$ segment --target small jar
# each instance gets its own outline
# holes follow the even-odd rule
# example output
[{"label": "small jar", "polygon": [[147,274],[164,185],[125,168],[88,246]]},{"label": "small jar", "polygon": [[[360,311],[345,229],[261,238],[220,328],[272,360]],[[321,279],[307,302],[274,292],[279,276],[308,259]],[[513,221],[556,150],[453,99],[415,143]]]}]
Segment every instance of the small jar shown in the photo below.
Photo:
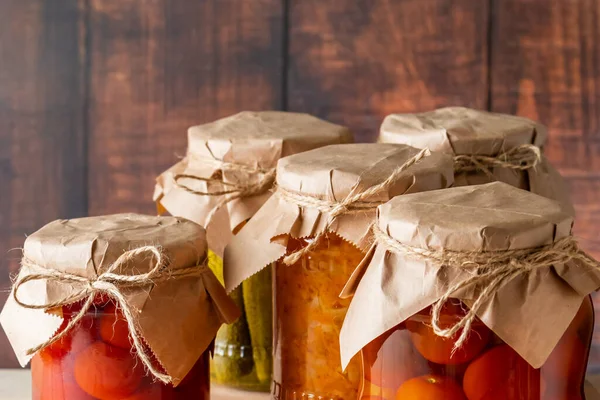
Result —
[{"label": "small jar", "polygon": [[[209,400],[209,350],[205,351],[187,375],[176,387],[156,381],[149,377],[140,362],[130,341],[127,323],[113,302],[100,302],[89,310],[80,322],[61,339],[38,352],[31,361],[32,384],[32,399],[37,400],[77,400],[110,399],[135,400],[186,400],[190,399]],[[63,323],[59,331],[65,328],[73,314],[79,311],[81,303],[63,308]]]},{"label": "small jar", "polygon": [[204,227],[183,218],[131,214],[113,215],[54,221],[28,236],[24,244],[20,270],[0,317],[0,321],[21,365],[25,366],[31,361],[33,398],[43,400],[117,400],[188,399],[209,400],[209,360],[216,334],[223,323],[231,323],[240,316],[240,311],[228,296],[224,288],[206,264],[207,247]]},{"label": "small jar", "polygon": [[[190,127],[188,131],[188,149],[186,157],[158,177],[154,199],[160,213],[165,212],[190,219],[207,228],[209,248],[209,264],[216,275],[223,280],[223,251],[229,241],[270,197],[275,178],[276,163],[280,158],[327,145],[351,142],[352,136],[348,129],[306,114],[273,111],[251,112],[246,111],[206,124]],[[270,271],[261,271],[231,290],[230,296],[242,312],[242,316],[232,324],[221,328],[216,337],[214,356],[211,362],[211,378],[214,383],[245,390],[269,391],[272,381],[272,284]]]},{"label": "small jar", "polygon": [[350,300],[339,298],[345,284],[367,251],[372,240],[370,227],[374,220],[377,205],[408,192],[417,192],[447,187],[452,181],[452,160],[450,156],[420,151],[409,146],[384,144],[346,144],[328,146],[283,158],[277,164],[277,191],[226,247],[224,260],[226,289],[232,290],[258,274],[273,273],[274,302],[274,349],[272,393],[275,399],[286,400],[305,398],[344,400],[357,398],[360,385],[360,364],[357,356],[347,368],[342,368],[338,344],[340,331]]},{"label": "small jar", "polygon": [[[333,233],[328,233],[312,251],[293,265],[287,265],[280,261],[274,264],[275,317],[274,334],[275,339],[274,390],[275,398],[284,400],[301,399],[356,399],[360,381],[360,363],[358,358],[354,359],[345,371],[341,370],[339,346],[333,345],[339,341],[339,334],[350,299],[340,299],[339,294],[356,266],[365,255],[362,251]],[[288,255],[311,243],[311,238],[291,239],[288,243]]]},{"label": "small jar", "polygon": [[[466,342],[454,352],[455,338],[441,338],[436,335],[431,326],[431,307],[426,308],[385,333],[367,345],[361,352],[364,369],[363,382],[359,399],[371,399],[378,395],[382,400],[432,398],[452,400],[477,400],[481,399],[526,400],[584,399],[584,381],[593,328],[594,316],[591,299],[588,295],[583,302],[577,314],[544,364],[539,368],[533,368],[522,357],[495,335],[478,319],[472,324],[472,331]],[[465,315],[466,307],[458,300],[452,299],[442,311],[441,322],[443,326],[449,326]]]}]

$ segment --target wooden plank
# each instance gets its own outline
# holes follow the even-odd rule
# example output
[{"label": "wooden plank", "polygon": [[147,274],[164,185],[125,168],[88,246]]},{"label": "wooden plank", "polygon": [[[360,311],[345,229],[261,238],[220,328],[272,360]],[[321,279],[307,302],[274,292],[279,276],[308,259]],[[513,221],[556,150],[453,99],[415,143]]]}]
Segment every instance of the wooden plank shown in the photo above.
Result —
[{"label": "wooden plank", "polygon": [[[598,202],[600,186],[600,44],[597,39],[599,32],[600,4],[593,0],[504,0],[494,2],[492,38],[491,75],[491,105],[493,110],[519,114],[539,120],[549,126],[550,140],[546,153],[569,181],[577,213],[574,234],[578,236],[583,247],[596,257],[600,257],[600,242],[597,236],[597,228],[600,222],[600,209]],[[596,332],[589,366],[597,371],[600,364],[600,338]],[[600,297],[596,294],[594,302],[597,310],[596,321],[600,321]]]},{"label": "wooden plank", "polygon": [[559,0],[551,2],[543,0],[505,0],[494,2],[493,16],[491,70],[491,104],[494,111],[514,113],[539,120],[549,126],[550,142],[545,153],[570,182],[578,216],[575,233],[582,237],[583,246],[600,258],[600,250],[596,232],[599,220],[597,201],[600,190],[600,44],[597,39],[599,34],[600,3],[592,0]]},{"label": "wooden plank", "polygon": [[358,140],[366,141],[374,138],[385,115],[395,112],[412,112],[423,111],[446,105],[459,105],[486,108],[488,91],[487,46],[489,11],[487,0],[474,1],[470,0],[340,0],[323,2],[318,0],[289,0],[290,50],[287,99],[290,110],[308,112],[351,127],[357,135]]},{"label": "wooden plank", "polygon": [[[84,215],[87,208],[85,136],[85,129],[82,110],[85,103],[83,36],[82,24],[84,11],[77,0],[59,2],[6,0],[0,2],[0,179],[3,188],[0,197],[0,304],[4,303],[10,283],[8,273],[17,272],[20,256],[20,249],[26,236],[51,220]],[[0,367],[15,366],[16,361],[2,332],[0,338]]]},{"label": "wooden plank", "polygon": [[242,2],[235,0],[200,0],[191,2],[130,0],[125,1],[91,0],[90,25],[91,80],[89,168],[90,176],[89,194],[91,215],[127,211],[154,213],[155,208],[151,200],[156,175],[177,161],[177,155],[185,154],[187,126],[205,122],[246,109],[259,110],[281,108],[281,69],[283,57],[283,6],[280,0],[258,0]]}]

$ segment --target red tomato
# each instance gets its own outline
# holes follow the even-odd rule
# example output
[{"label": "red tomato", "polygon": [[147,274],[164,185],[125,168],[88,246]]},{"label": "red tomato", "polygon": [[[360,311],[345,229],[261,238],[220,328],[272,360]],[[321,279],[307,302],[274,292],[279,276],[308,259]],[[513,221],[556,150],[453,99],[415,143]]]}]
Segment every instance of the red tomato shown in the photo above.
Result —
[{"label": "red tomato", "polygon": [[[93,325],[93,317],[85,315],[81,320],[73,329],[60,339],[43,349],[40,353],[43,357],[61,358],[70,353],[78,353],[90,344],[94,340],[93,335],[90,329]],[[57,332],[57,334],[65,329],[69,322],[72,315],[65,312],[63,321]]]},{"label": "red tomato", "polygon": [[396,393],[396,400],[466,400],[461,387],[453,380],[449,378],[435,375],[426,375],[409,380],[402,384]]},{"label": "red tomato", "polygon": [[129,351],[100,342],[95,342],[79,354],[75,361],[75,378],[80,387],[86,392],[93,396],[102,400],[108,400],[125,398],[133,393],[141,383],[144,373],[140,361],[135,359]]},{"label": "red tomato", "polygon": [[32,399],[37,400],[93,400],[93,398],[82,390],[77,384],[69,379],[63,372],[60,360],[50,358],[37,355],[32,359],[31,365],[32,381]]},{"label": "red tomato", "polygon": [[129,335],[129,329],[127,323],[120,310],[115,305],[111,303],[104,310],[100,322],[100,335],[104,341],[115,346],[126,349],[130,349],[132,346]]},{"label": "red tomato", "polygon": [[533,368],[511,348],[507,345],[501,345],[493,348],[471,362],[464,375],[463,387],[468,400],[519,400],[540,399],[540,371]]},{"label": "red tomato", "polygon": [[428,373],[427,361],[419,354],[412,345],[409,332],[404,329],[402,325],[401,326],[390,330],[372,342],[363,349],[363,357],[365,369],[365,376],[368,381],[377,386],[384,388],[390,388],[395,392],[401,384],[407,380]]},{"label": "red tomato", "polygon": [[[491,332],[487,327],[480,323],[474,325],[465,343],[457,350],[453,354],[454,346],[458,337],[462,331],[457,332],[455,336],[451,338],[444,338],[436,335],[429,322],[423,321],[414,318],[406,321],[406,325],[411,334],[411,338],[415,347],[422,355],[426,359],[435,363],[441,364],[452,365],[461,364],[469,361],[478,355],[486,346],[490,338]],[[454,306],[444,308],[441,315],[441,320],[440,324],[444,328],[451,326],[458,316],[464,315],[464,311]]]}]

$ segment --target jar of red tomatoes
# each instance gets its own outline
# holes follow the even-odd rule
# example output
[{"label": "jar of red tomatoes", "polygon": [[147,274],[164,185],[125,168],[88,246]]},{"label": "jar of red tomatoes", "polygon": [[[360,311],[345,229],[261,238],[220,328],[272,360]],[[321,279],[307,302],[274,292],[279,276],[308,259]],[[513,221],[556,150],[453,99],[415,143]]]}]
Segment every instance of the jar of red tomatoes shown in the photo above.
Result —
[{"label": "jar of red tomatoes", "polygon": [[572,219],[557,202],[517,189],[504,183],[493,183],[401,196],[379,207],[378,219],[374,227],[375,244],[344,290],[343,297],[354,295],[342,329],[340,342],[343,364],[359,352],[363,365],[362,383],[359,399],[528,400],[584,399],[584,380],[594,321],[594,313],[589,294],[600,286],[600,264],[581,251],[571,235]]},{"label": "jar of red tomatoes", "polygon": [[223,322],[235,320],[239,312],[206,264],[206,242],[203,228],[190,221],[173,217],[154,217],[131,214],[54,221],[28,237],[25,243],[21,269],[0,319],[21,364],[31,363],[34,399],[78,400],[97,399],[193,399],[209,400],[209,356],[217,329]]},{"label": "jar of red tomatoes", "polygon": [[[229,241],[270,197],[275,180],[276,161],[283,157],[331,144],[351,142],[352,136],[348,129],[306,114],[274,111],[259,112],[243,112],[206,124],[190,127],[188,131],[188,149],[186,157],[158,177],[154,198],[160,213],[165,212],[190,219],[206,227],[209,246],[209,266],[221,281],[223,276],[222,251]],[[217,334],[211,368],[211,377],[213,382],[235,388],[256,391],[269,391],[272,380],[272,284],[270,271],[265,270],[246,280],[229,294],[243,314],[233,324],[223,326]]]},{"label": "jar of red tomatoes", "polygon": [[340,330],[349,302],[339,298],[339,293],[362,258],[371,238],[369,226],[374,222],[376,206],[398,195],[444,187],[452,183],[452,161],[450,157],[418,150],[408,146],[380,144],[347,144],[329,146],[284,158],[279,161],[277,172],[277,191],[238,234],[226,249],[224,258],[226,287],[231,290],[256,273],[269,269],[273,275],[274,305],[274,357],[272,394],[275,399],[356,399],[360,386],[360,358],[354,358],[344,372],[341,367],[338,343]]}]

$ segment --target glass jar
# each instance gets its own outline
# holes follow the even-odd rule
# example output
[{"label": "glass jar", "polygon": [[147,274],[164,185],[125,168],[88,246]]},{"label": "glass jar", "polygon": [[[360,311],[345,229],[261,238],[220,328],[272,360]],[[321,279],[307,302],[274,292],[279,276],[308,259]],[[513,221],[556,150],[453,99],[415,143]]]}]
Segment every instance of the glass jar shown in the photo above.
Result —
[{"label": "glass jar", "polygon": [[[211,380],[215,383],[244,390],[257,391],[269,391],[271,385],[272,373],[272,281],[270,269],[266,268],[248,279],[230,293],[230,296],[242,312],[240,318],[230,325],[224,325],[219,329],[215,341],[215,348],[211,364]],[[209,250],[209,266],[223,284],[223,264],[221,259]],[[234,235],[248,222],[244,221],[233,230]]]},{"label": "glass jar", "polygon": [[[282,261],[275,263],[274,270],[274,305],[275,323],[274,327],[275,353],[273,370],[274,382],[273,393],[275,399],[287,400],[296,399],[336,399],[351,400],[357,397],[360,384],[360,359],[356,356],[344,372],[341,368],[339,346],[339,334],[350,300],[338,298],[347,280],[364,255],[359,249],[332,233],[328,233],[314,250],[293,265],[285,265]],[[306,246],[312,239],[297,239],[289,238],[287,250],[288,254]]]},{"label": "glass jar", "polygon": [[[155,381],[145,373],[141,362],[134,353],[133,347],[130,342],[127,324],[120,312],[112,302],[99,301],[87,313],[81,321],[65,336],[37,353],[31,361],[32,383],[32,399],[37,400],[110,400],[114,399],[127,400],[186,400],[190,399],[209,400],[209,350],[205,351],[192,369],[179,385],[175,387]],[[63,307],[64,321],[60,329],[64,329],[80,304]]]},{"label": "glass jar", "polygon": [[[471,333],[462,347],[453,353],[454,340],[436,336],[431,326],[431,308],[427,308],[387,332],[366,346],[361,352],[364,373],[360,399],[397,400],[409,399],[454,400],[581,400],[586,398],[583,391],[586,367],[594,322],[594,314],[591,298],[587,297],[583,302],[577,314],[544,365],[539,369],[534,369],[511,348],[500,340],[479,319],[473,324]],[[443,308],[440,321],[442,326],[449,325],[466,311],[460,300],[454,300]]]}]

